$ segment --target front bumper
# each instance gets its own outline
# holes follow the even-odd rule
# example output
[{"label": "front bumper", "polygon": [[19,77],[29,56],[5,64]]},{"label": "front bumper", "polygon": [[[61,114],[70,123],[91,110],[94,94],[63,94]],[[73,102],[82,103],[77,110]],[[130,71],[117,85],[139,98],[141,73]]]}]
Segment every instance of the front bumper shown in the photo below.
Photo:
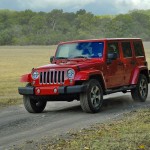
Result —
[{"label": "front bumper", "polygon": [[22,95],[34,95],[34,87],[19,87],[18,90],[19,94]]},{"label": "front bumper", "polygon": [[35,87],[37,88],[33,87],[19,87],[18,90],[19,94],[22,95],[42,95],[40,96],[45,95],[52,95],[67,94],[72,94],[81,93],[86,91],[86,85],[76,85],[74,86],[68,86],[52,87]]}]

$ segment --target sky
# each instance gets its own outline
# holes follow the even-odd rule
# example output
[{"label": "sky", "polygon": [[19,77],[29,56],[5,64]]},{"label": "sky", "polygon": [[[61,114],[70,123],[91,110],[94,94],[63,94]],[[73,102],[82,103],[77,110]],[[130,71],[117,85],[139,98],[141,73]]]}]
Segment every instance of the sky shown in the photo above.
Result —
[{"label": "sky", "polygon": [[54,9],[63,9],[64,12],[75,12],[79,10],[80,9],[85,9],[85,10],[94,14],[99,15],[115,14],[126,13],[131,10],[136,9],[150,9],[150,0],[0,0],[0,9],[7,9],[21,11],[21,10],[32,9],[30,10],[39,12],[40,11],[49,12]]}]

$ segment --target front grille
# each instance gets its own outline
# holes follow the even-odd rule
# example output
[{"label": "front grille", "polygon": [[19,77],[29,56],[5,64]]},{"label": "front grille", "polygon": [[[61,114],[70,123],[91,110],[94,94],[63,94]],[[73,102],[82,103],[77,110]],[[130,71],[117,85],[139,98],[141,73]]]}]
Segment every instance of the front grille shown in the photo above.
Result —
[{"label": "front grille", "polygon": [[64,83],[64,82],[65,74],[64,76],[65,72],[64,71],[60,71],[50,70],[51,71],[40,72],[40,84],[60,84]]}]

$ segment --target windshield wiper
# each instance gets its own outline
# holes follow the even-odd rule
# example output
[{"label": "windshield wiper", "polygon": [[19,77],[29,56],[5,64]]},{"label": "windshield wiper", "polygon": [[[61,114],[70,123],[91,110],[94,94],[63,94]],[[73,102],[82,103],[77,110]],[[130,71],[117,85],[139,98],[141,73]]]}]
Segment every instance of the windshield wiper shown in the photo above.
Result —
[{"label": "windshield wiper", "polygon": [[69,59],[66,57],[56,57],[56,59]]},{"label": "windshield wiper", "polygon": [[72,57],[75,58],[89,58],[86,56],[74,56],[76,57]]}]

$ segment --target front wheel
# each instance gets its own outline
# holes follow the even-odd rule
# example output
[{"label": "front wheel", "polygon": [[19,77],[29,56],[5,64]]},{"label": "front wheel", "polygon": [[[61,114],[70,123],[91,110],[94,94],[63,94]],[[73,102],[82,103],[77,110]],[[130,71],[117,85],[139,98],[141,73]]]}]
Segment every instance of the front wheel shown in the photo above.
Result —
[{"label": "front wheel", "polygon": [[139,77],[138,84],[137,82],[136,88],[131,90],[131,94],[134,101],[138,101],[145,102],[148,94],[148,84],[146,76],[142,74],[140,74]]},{"label": "front wheel", "polygon": [[92,79],[87,82],[83,84],[87,85],[87,89],[86,92],[80,94],[80,103],[82,108],[84,112],[93,113],[99,112],[101,108],[103,100],[103,92],[102,88],[100,84],[97,80],[93,79]]},{"label": "front wheel", "polygon": [[39,113],[43,112],[44,108],[45,109],[47,102],[47,101],[41,99],[37,99],[39,100],[33,98],[29,96],[24,95],[23,98],[24,105],[27,111],[31,113]]}]

